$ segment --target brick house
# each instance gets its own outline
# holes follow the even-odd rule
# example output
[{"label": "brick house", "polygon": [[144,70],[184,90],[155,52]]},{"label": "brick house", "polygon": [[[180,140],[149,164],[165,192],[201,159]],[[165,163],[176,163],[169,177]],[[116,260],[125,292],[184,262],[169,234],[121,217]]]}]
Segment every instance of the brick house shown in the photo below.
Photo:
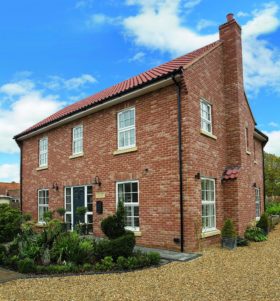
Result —
[{"label": "brick house", "polygon": [[241,28],[230,13],[226,23],[219,27],[220,40],[127,80],[67,107],[38,123],[15,137],[21,151],[22,208],[24,212],[31,212],[38,223],[43,223],[43,211],[66,207],[65,219],[71,229],[77,221],[76,208],[81,205],[89,208],[83,220],[92,225],[94,235],[101,236],[100,222],[104,217],[115,212],[118,201],[123,200],[126,208],[128,229],[133,230],[139,245],[188,251],[197,249],[199,239],[203,238],[206,244],[216,243],[220,238],[220,231],[226,218],[232,218],[240,235],[249,223],[259,217],[264,208],[263,148],[268,138],[258,130],[244,91],[242,63]]}]

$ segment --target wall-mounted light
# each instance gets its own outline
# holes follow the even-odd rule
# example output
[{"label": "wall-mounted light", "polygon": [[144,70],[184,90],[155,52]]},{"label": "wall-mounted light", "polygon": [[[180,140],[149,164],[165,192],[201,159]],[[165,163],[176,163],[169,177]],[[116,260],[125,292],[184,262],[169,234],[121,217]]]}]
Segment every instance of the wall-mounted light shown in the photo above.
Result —
[{"label": "wall-mounted light", "polygon": [[101,182],[99,177],[97,175],[94,179],[93,183],[91,184],[96,185],[98,185],[100,187],[101,186]]},{"label": "wall-mounted light", "polygon": [[252,187],[255,188],[257,187],[257,184],[255,183],[253,183]]},{"label": "wall-mounted light", "polygon": [[201,177],[201,175],[199,171],[195,176],[195,179],[199,180]]},{"label": "wall-mounted light", "polygon": [[57,183],[55,182],[53,182],[53,184],[52,189],[56,191],[60,190],[59,189],[59,187]]}]

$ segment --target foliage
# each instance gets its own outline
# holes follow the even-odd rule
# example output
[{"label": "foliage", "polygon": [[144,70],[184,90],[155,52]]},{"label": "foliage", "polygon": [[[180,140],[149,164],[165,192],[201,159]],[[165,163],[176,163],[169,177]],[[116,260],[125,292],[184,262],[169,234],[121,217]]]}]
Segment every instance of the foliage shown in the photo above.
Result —
[{"label": "foliage", "polygon": [[52,219],[54,220],[49,221],[43,231],[41,235],[42,242],[45,246],[45,248],[47,248],[51,249],[53,244],[58,236],[61,234],[62,230],[62,225],[60,220]]},{"label": "foliage", "polygon": [[277,156],[272,154],[265,153],[264,157],[265,177],[265,182],[266,192],[267,196],[280,196],[280,157]]},{"label": "foliage", "polygon": [[269,227],[269,217],[267,213],[263,213],[260,218],[260,219],[257,223],[256,225],[257,227],[262,229],[265,232],[263,233],[268,233]]},{"label": "foliage", "polygon": [[224,224],[223,228],[222,229],[222,237],[225,238],[234,238],[236,237],[236,233],[234,225],[232,220],[231,219],[227,219]]},{"label": "foliage", "polygon": [[85,214],[86,214],[87,210],[87,207],[77,207],[76,210],[76,212],[79,218],[79,222],[81,223],[83,219]]},{"label": "foliage", "polygon": [[22,217],[23,222],[31,221],[32,219],[32,214],[30,213],[24,213],[23,212]]},{"label": "foliage", "polygon": [[128,257],[132,255],[135,244],[135,240],[134,233],[130,232],[127,232],[126,234],[122,236],[115,239],[107,240],[105,239],[98,242],[96,246],[96,255],[97,259],[102,259],[106,257],[107,256],[111,256],[115,260],[120,256]]},{"label": "foliage", "polygon": [[101,228],[104,234],[110,239],[115,239],[125,234],[125,212],[123,202],[119,202],[118,205],[117,212],[113,215],[111,215],[101,221]]},{"label": "foliage", "polygon": [[237,239],[237,246],[240,247],[249,246],[249,242],[248,239],[247,239],[243,237],[238,236]]},{"label": "foliage", "polygon": [[56,211],[62,218],[66,212],[66,209],[62,207],[61,208],[57,208]]},{"label": "foliage", "polygon": [[250,227],[248,228],[247,228],[244,235],[246,239],[250,240],[251,241],[259,242],[267,240],[267,238],[262,229],[257,227]]},{"label": "foliage", "polygon": [[11,207],[10,206],[5,204],[1,204],[0,207],[0,243],[12,241],[16,235],[20,232],[20,227],[22,219],[22,218],[21,214],[19,210]]},{"label": "foliage", "polygon": [[94,267],[96,271],[104,271],[113,270],[115,267],[115,263],[114,265],[113,258],[110,256],[106,256],[105,258],[101,260],[101,262],[96,264],[95,267]]},{"label": "foliage", "polygon": [[23,258],[25,259],[18,260],[17,264],[18,270],[21,273],[31,273],[35,271],[35,267],[34,260],[29,258]]},{"label": "foliage", "polygon": [[7,253],[7,250],[5,246],[0,244],[0,263],[4,261],[6,257]]},{"label": "foliage", "polygon": [[280,204],[279,202],[276,202],[268,204],[266,210],[267,214],[272,215],[280,215]]},{"label": "foliage", "polygon": [[79,264],[86,263],[94,261],[94,257],[95,245],[93,240],[83,238],[83,239],[80,238],[77,232],[69,232],[61,235],[55,242],[51,251],[51,257],[52,261],[59,264],[64,261],[69,262],[73,262]]},{"label": "foliage", "polygon": [[43,218],[46,223],[47,223],[52,220],[53,216],[53,212],[51,211],[46,211],[45,213],[44,211]]}]

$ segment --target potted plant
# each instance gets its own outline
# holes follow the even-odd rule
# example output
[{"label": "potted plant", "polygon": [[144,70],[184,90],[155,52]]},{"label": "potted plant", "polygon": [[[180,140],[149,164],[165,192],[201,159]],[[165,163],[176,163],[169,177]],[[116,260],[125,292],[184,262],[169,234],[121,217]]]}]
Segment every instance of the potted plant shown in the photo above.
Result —
[{"label": "potted plant", "polygon": [[263,213],[260,218],[260,219],[256,225],[257,227],[262,229],[265,235],[268,235],[269,229],[270,231],[270,226],[269,217],[267,213]]},{"label": "potted plant", "polygon": [[87,234],[87,224],[83,222],[84,218],[85,215],[87,211],[87,207],[77,207],[76,210],[77,216],[78,214],[79,222],[76,227],[78,232],[79,232],[80,235],[84,235]]},{"label": "potted plant", "polygon": [[236,248],[237,244],[237,237],[234,225],[232,220],[231,219],[227,219],[224,224],[223,228],[222,229],[222,247],[225,248],[232,250],[232,249]]},{"label": "potted plant", "polygon": [[66,212],[66,209],[62,207],[57,209],[56,210],[56,211],[62,219],[61,224],[61,228],[63,232],[66,232],[67,230],[67,222],[66,224],[63,220],[63,218]]}]

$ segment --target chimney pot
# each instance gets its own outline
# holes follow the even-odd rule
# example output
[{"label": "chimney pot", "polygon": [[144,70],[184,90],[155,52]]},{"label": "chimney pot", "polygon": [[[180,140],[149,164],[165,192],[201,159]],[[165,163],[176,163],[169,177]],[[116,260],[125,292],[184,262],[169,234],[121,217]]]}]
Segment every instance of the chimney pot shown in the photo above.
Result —
[{"label": "chimney pot", "polygon": [[226,17],[227,18],[227,22],[228,22],[234,19],[234,14],[232,13],[228,13]]}]

